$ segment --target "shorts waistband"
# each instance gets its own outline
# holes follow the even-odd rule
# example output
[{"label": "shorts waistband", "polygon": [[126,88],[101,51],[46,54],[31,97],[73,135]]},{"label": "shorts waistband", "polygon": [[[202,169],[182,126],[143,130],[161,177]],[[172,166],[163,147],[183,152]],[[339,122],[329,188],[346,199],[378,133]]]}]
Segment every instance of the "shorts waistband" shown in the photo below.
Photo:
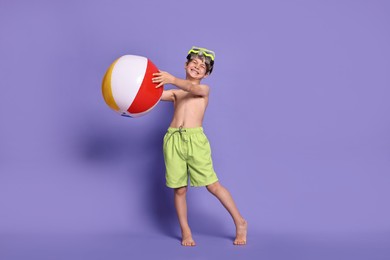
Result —
[{"label": "shorts waistband", "polygon": [[176,132],[183,134],[190,134],[203,133],[203,127],[189,128],[177,128],[169,127],[167,131],[167,133],[171,133],[172,134]]}]

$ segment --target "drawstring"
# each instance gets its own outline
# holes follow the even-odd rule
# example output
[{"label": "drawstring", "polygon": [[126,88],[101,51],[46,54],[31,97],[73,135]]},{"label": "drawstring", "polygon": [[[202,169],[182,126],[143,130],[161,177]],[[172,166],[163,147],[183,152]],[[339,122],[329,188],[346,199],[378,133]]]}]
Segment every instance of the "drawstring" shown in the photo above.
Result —
[{"label": "drawstring", "polygon": [[186,129],[183,129],[183,126],[180,126],[178,130],[173,131],[169,137],[168,136],[167,142],[172,136],[172,135],[178,132],[179,132],[180,135],[182,140],[184,140],[186,142],[188,141],[183,139],[182,132],[186,132]]}]

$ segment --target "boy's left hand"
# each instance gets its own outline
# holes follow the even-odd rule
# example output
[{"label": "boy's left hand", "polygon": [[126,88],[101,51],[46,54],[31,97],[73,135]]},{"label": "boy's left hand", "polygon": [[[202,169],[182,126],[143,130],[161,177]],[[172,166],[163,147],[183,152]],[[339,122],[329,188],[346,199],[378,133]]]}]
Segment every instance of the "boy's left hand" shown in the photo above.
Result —
[{"label": "boy's left hand", "polygon": [[172,84],[174,81],[175,77],[167,72],[158,70],[160,71],[157,73],[153,73],[152,83],[160,83],[155,87],[158,88],[166,84]]}]

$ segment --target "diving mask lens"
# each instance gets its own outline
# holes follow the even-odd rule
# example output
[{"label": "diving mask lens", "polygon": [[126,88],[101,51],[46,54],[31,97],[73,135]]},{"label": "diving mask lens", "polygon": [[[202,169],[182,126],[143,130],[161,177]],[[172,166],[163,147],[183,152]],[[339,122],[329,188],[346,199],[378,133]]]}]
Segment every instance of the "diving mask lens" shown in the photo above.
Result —
[{"label": "diving mask lens", "polygon": [[215,53],[213,51],[203,48],[193,46],[189,52],[188,53],[188,54],[193,53],[198,54],[202,54],[207,57],[209,57],[213,62],[215,58]]}]

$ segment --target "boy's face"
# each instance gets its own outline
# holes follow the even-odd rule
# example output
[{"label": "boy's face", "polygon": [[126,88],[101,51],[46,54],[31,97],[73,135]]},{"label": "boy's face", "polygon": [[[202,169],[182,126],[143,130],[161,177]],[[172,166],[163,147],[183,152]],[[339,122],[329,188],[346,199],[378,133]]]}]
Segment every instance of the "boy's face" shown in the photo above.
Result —
[{"label": "boy's face", "polygon": [[200,80],[208,76],[208,74],[206,74],[207,68],[205,61],[197,57],[196,57],[193,59],[185,64],[185,68],[187,76],[188,77],[195,79]]}]

